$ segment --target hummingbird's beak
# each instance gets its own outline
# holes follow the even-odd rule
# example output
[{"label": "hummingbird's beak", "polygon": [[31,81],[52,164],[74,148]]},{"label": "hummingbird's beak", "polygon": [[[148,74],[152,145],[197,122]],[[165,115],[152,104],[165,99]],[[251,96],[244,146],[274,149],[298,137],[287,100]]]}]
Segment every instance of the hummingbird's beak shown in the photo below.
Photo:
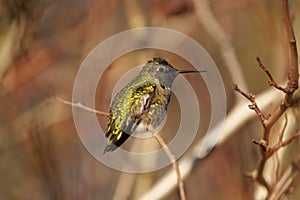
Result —
[{"label": "hummingbird's beak", "polygon": [[178,70],[178,73],[182,74],[185,73],[198,73],[207,72],[204,70]]}]

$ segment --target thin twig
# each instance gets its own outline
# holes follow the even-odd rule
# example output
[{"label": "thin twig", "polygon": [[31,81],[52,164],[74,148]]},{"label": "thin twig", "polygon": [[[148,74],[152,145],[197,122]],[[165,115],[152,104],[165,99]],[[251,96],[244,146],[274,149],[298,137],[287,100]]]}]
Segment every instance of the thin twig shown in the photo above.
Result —
[{"label": "thin twig", "polygon": [[277,152],[274,156],[275,158],[274,157],[275,161],[275,182],[279,182],[278,181],[280,177],[280,170],[281,168],[280,167],[279,156]]},{"label": "thin twig", "polygon": [[281,148],[289,144],[295,139],[299,136],[300,136],[300,131],[295,134],[291,136],[291,137],[284,141],[283,142],[279,141],[279,143],[273,147],[269,149],[269,153],[273,154]]},{"label": "thin twig", "polygon": [[279,90],[283,91],[285,93],[289,92],[287,90],[287,89],[282,87],[274,81],[273,77],[266,66],[263,65],[259,57],[256,58],[256,59],[259,66],[267,75],[269,79],[268,83],[269,83],[270,86],[273,86]]},{"label": "thin twig", "polygon": [[268,146],[264,140],[259,141],[253,140],[251,141],[255,144],[260,146],[263,150],[263,151],[267,153],[265,157],[268,158],[270,157],[275,153],[281,148],[289,144],[299,136],[300,136],[300,132],[298,132],[292,136],[288,139],[284,141],[280,141],[273,147],[268,147]]},{"label": "thin twig", "polygon": [[65,100],[59,97],[55,97],[55,99],[65,104],[70,105],[73,107],[79,108],[92,113],[102,116],[109,117],[109,114],[106,112],[99,111],[94,109],[92,109],[83,105],[79,102],[77,103],[73,103]]},{"label": "thin twig", "polygon": [[287,120],[287,116],[285,113],[285,118],[283,127],[279,135],[279,137],[278,141],[281,142],[283,141],[284,132],[285,132],[287,126],[288,118]]},{"label": "thin twig", "polygon": [[178,165],[177,160],[176,162],[175,156],[174,156],[169,148],[164,141],[150,123],[148,126],[149,131],[152,132],[153,135],[157,140],[163,148],[170,160],[173,168],[175,170],[177,178],[178,186],[180,194],[181,200],[186,200],[186,196],[184,188],[184,186],[180,171]]},{"label": "thin twig", "polygon": [[268,115],[266,116],[262,113],[255,100],[255,95],[251,93],[248,94],[239,88],[237,84],[234,84],[234,90],[241,94],[242,95],[246,98],[251,102],[251,105],[249,105],[249,108],[255,111],[261,122],[263,126],[264,128],[265,126],[265,122],[270,116]]},{"label": "thin twig", "polygon": [[258,183],[259,183],[267,189],[268,193],[270,193],[271,189],[270,185],[269,184],[266,180],[264,176],[263,175],[264,169],[267,161],[269,157],[264,156],[264,152],[263,154],[263,158],[262,156],[260,163],[259,161],[259,166],[257,172],[257,179]]},{"label": "thin twig", "polygon": [[253,139],[252,142],[253,143],[261,147],[264,152],[268,152],[270,147],[268,147],[268,145],[266,141],[262,139],[259,141],[257,141]]}]

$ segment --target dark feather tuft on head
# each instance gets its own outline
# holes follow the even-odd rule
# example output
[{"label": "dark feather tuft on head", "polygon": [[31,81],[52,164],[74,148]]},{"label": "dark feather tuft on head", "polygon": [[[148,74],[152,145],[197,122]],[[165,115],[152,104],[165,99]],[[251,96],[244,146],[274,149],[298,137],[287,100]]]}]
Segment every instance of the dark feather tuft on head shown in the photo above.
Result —
[{"label": "dark feather tuft on head", "polygon": [[146,62],[152,64],[156,64],[167,65],[172,67],[166,60],[160,57],[154,57],[154,58]]}]

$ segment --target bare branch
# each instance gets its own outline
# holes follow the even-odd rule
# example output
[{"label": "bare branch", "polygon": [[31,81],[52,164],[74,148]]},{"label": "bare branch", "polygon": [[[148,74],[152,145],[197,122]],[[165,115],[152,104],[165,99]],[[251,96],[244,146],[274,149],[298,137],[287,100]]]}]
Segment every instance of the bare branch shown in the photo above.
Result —
[{"label": "bare branch", "polygon": [[270,117],[269,115],[265,116],[261,111],[258,106],[255,100],[255,95],[251,93],[249,94],[248,94],[242,90],[235,84],[234,83],[234,87],[235,91],[236,91],[246,98],[251,102],[251,105],[249,105],[249,108],[255,111],[261,122],[263,126],[264,128],[265,126],[265,121]]},{"label": "bare branch", "polygon": [[186,196],[184,188],[184,186],[180,171],[178,165],[177,161],[176,161],[175,157],[164,141],[150,123],[148,126],[149,131],[152,132],[153,135],[163,148],[165,151],[171,162],[172,166],[176,173],[177,179],[177,181],[179,189],[181,200],[186,200]]},{"label": "bare branch", "polygon": [[287,117],[287,116],[285,113],[285,119],[283,127],[279,135],[279,137],[278,141],[281,142],[283,141],[283,138],[285,130],[287,126],[287,120],[288,122]]},{"label": "bare branch", "polygon": [[83,105],[79,102],[77,103],[73,103],[65,100],[59,97],[55,97],[55,99],[65,104],[70,105],[73,107],[79,108],[92,113],[102,116],[108,117],[110,115],[106,112],[104,112],[92,109]]},{"label": "bare branch", "polygon": [[285,31],[286,30],[289,43],[290,51],[290,67],[288,75],[288,82],[286,88],[288,92],[286,95],[285,100],[285,105],[288,107],[292,106],[294,101],[293,100],[293,94],[296,89],[297,91],[298,85],[298,80],[299,76],[298,67],[298,54],[296,42],[296,38],[295,37],[289,12],[288,0],[281,0],[282,16],[283,23],[285,27]]},{"label": "bare branch", "polygon": [[263,157],[262,157],[260,162],[259,164],[257,176],[257,181],[267,189],[267,190],[269,194],[271,190],[270,186],[263,175],[264,170],[267,160],[270,157],[265,156],[264,157],[265,153],[263,153]]},{"label": "bare branch", "polygon": [[261,61],[259,57],[256,58],[256,59],[259,66],[267,75],[269,79],[268,83],[269,83],[270,86],[273,86],[279,90],[285,92],[283,93],[288,93],[287,89],[282,87],[274,81],[274,80],[271,74],[267,68],[267,67],[264,66]]},{"label": "bare branch", "polygon": [[282,142],[283,141],[279,141],[279,143],[273,147],[269,149],[269,153],[273,154],[281,148],[289,144],[290,143],[299,136],[300,136],[300,131],[298,132],[292,136],[288,139]]},{"label": "bare branch", "polygon": [[288,76],[288,80],[289,80],[287,84],[286,89],[289,93],[286,100],[289,101],[286,103],[290,103],[292,96],[293,92],[298,88],[298,80],[299,76],[298,67],[298,53],[297,49],[296,40],[291,20],[289,12],[288,0],[281,0],[281,6],[282,18],[285,28],[289,42],[290,52],[290,67]]},{"label": "bare branch", "polygon": [[270,148],[269,146],[268,148],[268,145],[266,141],[261,139],[260,141],[257,141],[253,139],[252,142],[253,143],[261,147],[264,152],[268,152]]}]

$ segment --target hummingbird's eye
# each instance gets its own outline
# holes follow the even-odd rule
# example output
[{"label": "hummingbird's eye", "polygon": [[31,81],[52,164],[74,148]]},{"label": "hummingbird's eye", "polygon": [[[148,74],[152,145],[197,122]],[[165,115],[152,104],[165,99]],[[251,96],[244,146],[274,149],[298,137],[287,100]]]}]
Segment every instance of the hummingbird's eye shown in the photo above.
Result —
[{"label": "hummingbird's eye", "polygon": [[158,70],[156,71],[163,72],[165,71],[164,67],[160,67],[157,69]]}]

